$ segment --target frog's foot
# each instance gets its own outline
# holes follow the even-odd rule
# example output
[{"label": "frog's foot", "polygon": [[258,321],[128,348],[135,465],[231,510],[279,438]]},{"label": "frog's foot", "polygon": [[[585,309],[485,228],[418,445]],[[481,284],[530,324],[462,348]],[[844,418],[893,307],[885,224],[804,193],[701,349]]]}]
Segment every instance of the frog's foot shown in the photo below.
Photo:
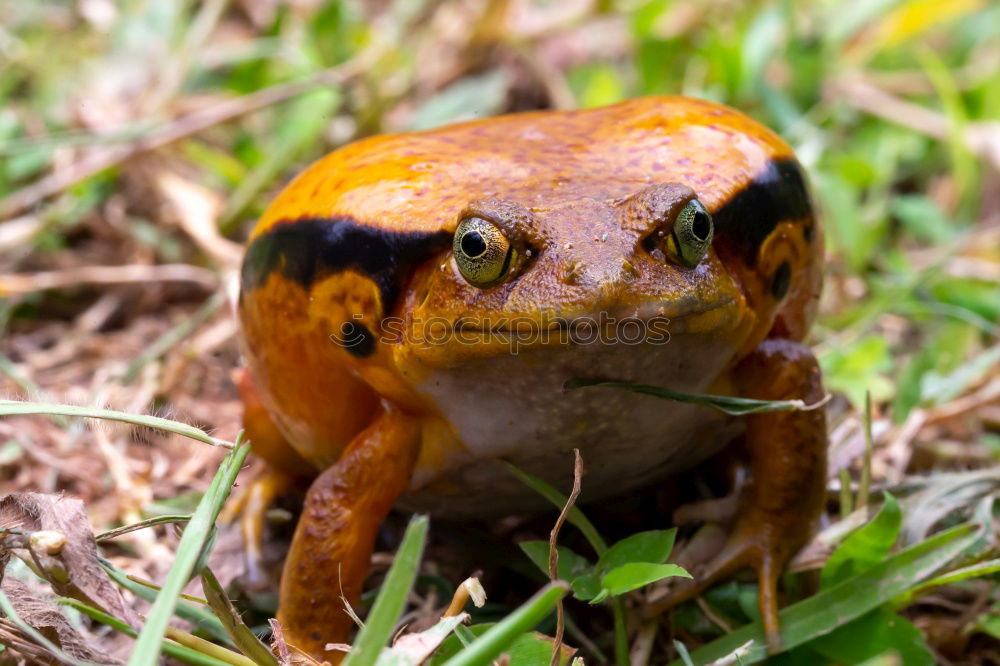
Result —
[{"label": "frog's foot", "polygon": [[[650,607],[648,613],[658,614],[670,606],[692,597],[738,570],[749,567],[756,570],[759,581],[759,606],[769,647],[772,652],[780,648],[777,588],[778,577],[785,564],[809,538],[822,509],[825,496],[827,435],[824,411],[818,410],[758,413],[747,417],[746,443],[750,453],[752,480],[744,489],[735,525],[723,549],[705,566],[692,572],[696,582],[677,590],[666,600]],[[788,340],[768,339],[736,368],[742,396],[767,400],[800,399],[811,405],[820,401],[823,395],[816,360],[807,348]]]},{"label": "frog's foot", "polygon": [[242,581],[249,590],[262,590],[268,585],[268,576],[264,564],[263,547],[267,514],[277,497],[293,487],[293,480],[288,475],[266,468],[262,473],[241,489],[240,493],[232,498],[220,515],[220,520],[225,523],[239,522],[244,548],[245,571]]},{"label": "frog's foot", "polygon": [[742,569],[751,568],[756,571],[759,587],[758,603],[763,621],[769,651],[777,653],[781,645],[777,589],[778,579],[783,567],[801,545],[801,534],[809,535],[810,525],[790,520],[781,525],[778,520],[765,525],[745,513],[738,519],[736,528],[731,534],[722,549],[706,564],[692,566],[683,562],[678,562],[687,568],[693,577],[693,581],[679,582],[667,598],[652,605],[646,610],[649,615],[657,615],[669,608],[694,597]]},{"label": "frog's foot", "polygon": [[346,643],[353,623],[345,604],[356,604],[368,569],[378,528],[398,498],[408,486],[419,448],[420,428],[418,420],[385,407],[372,425],[357,435],[337,462],[317,477],[308,491],[282,575],[278,616],[288,643],[318,659],[339,663],[344,653],[325,650],[327,643]]}]

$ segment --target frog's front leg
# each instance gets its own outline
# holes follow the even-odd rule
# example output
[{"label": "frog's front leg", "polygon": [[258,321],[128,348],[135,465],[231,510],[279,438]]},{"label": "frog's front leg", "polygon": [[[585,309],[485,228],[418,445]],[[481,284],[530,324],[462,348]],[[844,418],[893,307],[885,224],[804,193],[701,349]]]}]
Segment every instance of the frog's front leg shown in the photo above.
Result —
[{"label": "frog's front leg", "polygon": [[417,420],[385,405],[372,424],[356,436],[336,463],[318,476],[309,488],[282,575],[278,616],[288,642],[315,657],[337,663],[341,653],[324,651],[325,643],[347,641],[352,624],[341,596],[353,605],[359,597],[368,568],[378,528],[398,498],[408,486],[419,449],[421,429]]},{"label": "frog's front leg", "polygon": [[[667,601],[672,604],[691,597],[739,569],[751,567],[757,571],[759,583],[759,604],[769,648],[774,652],[780,645],[777,591],[778,578],[783,567],[811,536],[824,504],[826,475],[827,435],[824,409],[806,411],[757,413],[746,417],[746,441],[751,461],[751,479],[741,497],[734,527],[723,550],[700,571],[694,571],[696,583]],[[785,339],[768,339],[737,366],[734,380],[741,396],[765,400],[800,399],[811,405],[821,401],[824,395],[818,365],[810,350],[802,345]]]}]

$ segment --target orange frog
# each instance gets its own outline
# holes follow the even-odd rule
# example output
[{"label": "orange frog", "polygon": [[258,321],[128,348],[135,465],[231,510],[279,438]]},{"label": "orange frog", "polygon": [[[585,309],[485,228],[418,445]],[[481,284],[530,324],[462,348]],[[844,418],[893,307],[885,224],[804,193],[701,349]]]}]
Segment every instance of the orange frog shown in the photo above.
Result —
[{"label": "orange frog", "polygon": [[[657,96],[586,111],[518,113],[416,133],[372,137],[343,147],[310,166],[279,195],[254,230],[245,255],[238,312],[249,369],[241,385],[246,403],[246,429],[256,452],[283,475],[313,477],[282,575],[279,616],[289,642],[318,657],[335,659],[324,644],[346,640],[352,624],[340,598],[358,599],[380,523],[394,505],[438,515],[479,517],[539,508],[544,501],[521,485],[501,464],[507,461],[566,490],[571,484],[573,449],[579,447],[587,467],[583,499],[611,498],[682,472],[738,438],[749,451],[752,470],[728,544],[699,575],[699,590],[742,567],[755,567],[760,580],[760,607],[772,645],[778,638],[777,578],[783,565],[807,539],[823,504],[827,439],[823,411],[769,412],[733,419],[708,408],[608,388],[562,389],[570,377],[605,378],[665,386],[680,391],[817,402],[823,395],[817,362],[801,342],[811,321],[821,285],[822,238],[801,168],[787,145],[766,128],[729,108],[694,99]],[[261,484],[247,514],[258,515],[277,485]]]}]

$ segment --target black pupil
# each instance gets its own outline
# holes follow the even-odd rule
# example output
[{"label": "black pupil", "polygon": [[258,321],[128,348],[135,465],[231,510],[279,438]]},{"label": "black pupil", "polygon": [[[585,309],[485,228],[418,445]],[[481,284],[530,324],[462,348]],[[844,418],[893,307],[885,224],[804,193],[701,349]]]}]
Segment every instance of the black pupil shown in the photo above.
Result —
[{"label": "black pupil", "polygon": [[707,240],[710,233],[711,225],[708,214],[702,210],[696,210],[692,224],[692,232],[696,239],[702,241]]},{"label": "black pupil", "polygon": [[472,258],[478,257],[486,251],[487,247],[486,243],[479,231],[472,230],[464,234],[461,240],[461,249],[466,255]]}]

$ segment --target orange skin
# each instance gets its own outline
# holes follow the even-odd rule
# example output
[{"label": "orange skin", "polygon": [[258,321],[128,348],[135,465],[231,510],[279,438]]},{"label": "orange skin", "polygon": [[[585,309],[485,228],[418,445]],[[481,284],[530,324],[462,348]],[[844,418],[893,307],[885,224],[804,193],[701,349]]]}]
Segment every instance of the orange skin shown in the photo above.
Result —
[{"label": "orange skin", "polygon": [[[587,372],[689,390],[761,398],[818,400],[823,394],[816,362],[801,342],[813,317],[821,282],[822,236],[791,149],[769,130],[733,110],[703,101],[670,97],[641,99],[590,111],[526,113],[474,121],[421,133],[371,137],[340,149],[311,166],[284,190],[265,213],[250,239],[238,312],[248,360],[246,428],[260,455],[288,474],[298,474],[304,460],[319,474],[310,489],[283,574],[279,616],[290,643],[319,658],[337,660],[323,645],[347,640],[351,625],[339,598],[358,599],[379,523],[402,496],[408,506],[476,515],[529,508],[533,496],[493,469],[500,457],[567,488],[570,463],[561,471],[563,452],[579,444],[591,466],[594,493],[624,491],[680,471],[715,451],[708,433],[723,433],[722,418],[710,410],[600,389],[558,394],[562,380]],[[822,508],[827,440],[823,411],[763,413],[740,420],[753,471],[729,543],[686,596],[746,565],[759,572],[761,613],[772,645],[779,643],[776,589],[778,572],[808,537]],[[553,330],[552,314],[571,321],[600,312],[649,322],[658,315],[669,319],[671,340],[665,347],[609,345],[588,351],[559,339],[524,338],[522,327]],[[498,284],[476,287],[461,271],[453,255],[452,237],[460,220],[476,217],[494,224],[517,251]],[[697,263],[682,262],[665,241],[695,198],[711,213],[715,236]],[[434,341],[421,323],[438,320],[450,336]],[[612,483],[597,480],[602,468]]]}]

